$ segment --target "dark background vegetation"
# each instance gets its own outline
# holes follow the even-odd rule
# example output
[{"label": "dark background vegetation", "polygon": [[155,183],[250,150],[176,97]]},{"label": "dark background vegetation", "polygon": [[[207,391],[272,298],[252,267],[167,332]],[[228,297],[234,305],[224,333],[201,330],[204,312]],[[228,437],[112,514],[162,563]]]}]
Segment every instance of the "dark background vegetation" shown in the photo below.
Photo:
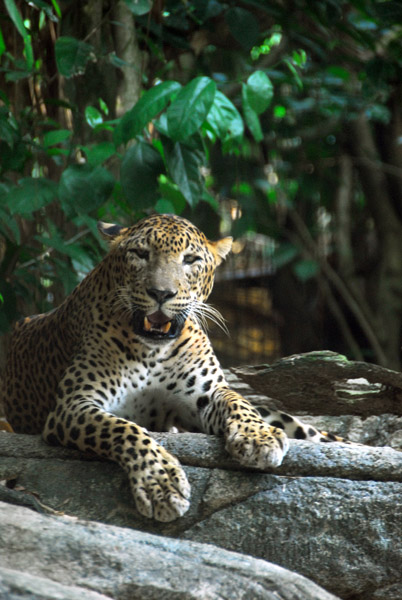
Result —
[{"label": "dark background vegetation", "polygon": [[[230,234],[237,239],[234,258],[223,271],[213,301],[227,311],[231,331],[237,324],[259,358],[324,348],[399,369],[401,364],[402,282],[402,1],[336,1],[200,0],[196,2],[151,0],[63,0],[5,0],[0,12],[0,324],[3,353],[11,322],[23,315],[46,311],[56,306],[105,253],[96,232],[97,219],[128,224],[151,211],[174,212],[190,218],[211,237]],[[233,362],[247,359],[229,338],[217,338],[217,346]]]}]

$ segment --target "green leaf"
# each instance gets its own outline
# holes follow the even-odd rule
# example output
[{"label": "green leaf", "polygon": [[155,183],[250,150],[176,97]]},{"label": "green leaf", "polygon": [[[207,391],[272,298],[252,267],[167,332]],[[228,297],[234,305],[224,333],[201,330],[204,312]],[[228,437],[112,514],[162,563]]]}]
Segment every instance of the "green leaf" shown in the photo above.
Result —
[{"label": "green leaf", "polygon": [[17,30],[22,37],[24,41],[24,49],[26,62],[26,66],[29,71],[32,69],[34,60],[33,57],[33,50],[32,46],[31,37],[29,33],[24,24],[23,20],[14,0],[4,0],[7,11]]},{"label": "green leaf", "polygon": [[26,61],[26,65],[27,69],[31,71],[33,67],[34,63],[34,59],[32,43],[32,39],[30,35],[26,35],[24,38],[24,53]]},{"label": "green leaf", "polygon": [[4,0],[7,11],[17,30],[24,39],[28,34],[23,22],[21,15],[14,1],[15,0]]},{"label": "green leaf", "polygon": [[175,209],[172,211],[163,211],[159,208],[155,207],[158,212],[173,212],[176,214],[181,214],[184,210],[186,206],[186,200],[176,184],[170,181],[164,174],[159,177],[159,192],[161,196],[161,200],[158,202],[165,202],[170,204]]},{"label": "green leaf", "polygon": [[29,218],[33,212],[42,208],[54,200],[57,192],[57,184],[50,180],[43,178],[34,178],[28,177],[20,180],[19,185],[11,189],[7,198],[7,204],[11,214],[19,214]]},{"label": "green leaf", "polygon": [[82,147],[82,150],[85,152],[88,163],[92,166],[96,166],[102,163],[115,153],[115,147],[113,143],[105,141],[91,147]]},{"label": "green leaf", "polygon": [[58,21],[58,19],[53,12],[53,11],[50,5],[44,0],[30,0],[30,4],[32,4],[36,6],[39,10],[42,10],[51,21],[56,22]]},{"label": "green leaf", "polygon": [[99,124],[103,123],[103,119],[102,115],[98,109],[92,106],[87,106],[85,110],[85,118],[88,124],[91,128],[95,128]]},{"label": "green leaf", "polygon": [[306,281],[317,275],[319,271],[319,266],[316,260],[306,259],[298,261],[294,266],[293,269],[297,277],[302,281]]},{"label": "green leaf", "polygon": [[108,106],[105,101],[101,98],[98,99],[99,105],[104,114],[107,115],[109,114],[109,110]]},{"label": "green leaf", "polygon": [[2,32],[0,27],[0,58],[5,51],[6,49],[5,41],[4,43],[4,38]]},{"label": "green leaf", "polygon": [[272,47],[277,46],[281,43],[282,39],[282,33],[279,31],[273,33],[270,37],[265,39],[263,43],[259,46],[256,46],[251,49],[251,58],[257,61],[261,54],[266,55],[271,52]]},{"label": "green leaf", "polygon": [[127,7],[134,15],[139,16],[146,14],[151,11],[152,5],[152,0],[124,0]]},{"label": "green leaf", "polygon": [[159,199],[155,205],[155,210],[157,213],[164,214],[175,214],[175,208],[173,204],[173,203],[168,200],[164,199]]},{"label": "green leaf", "polygon": [[230,140],[241,138],[244,132],[244,127],[241,115],[233,104],[220,90],[216,90],[213,104],[207,116],[207,121],[217,137],[224,143]]},{"label": "green leaf", "polygon": [[45,148],[61,143],[70,137],[73,133],[69,130],[62,129],[58,130],[50,131],[44,134],[43,139],[43,144]]},{"label": "green leaf", "polygon": [[90,59],[94,48],[90,45],[71,37],[64,36],[57,39],[55,46],[56,62],[59,73],[67,78],[76,75],[84,73],[87,63]]},{"label": "green leaf", "polygon": [[52,226],[48,236],[44,235],[36,235],[35,239],[39,241],[46,246],[54,249],[61,253],[68,256],[75,261],[87,271],[91,270],[93,267],[93,263],[85,248],[81,245],[66,242],[57,229]]},{"label": "green leaf", "polygon": [[257,114],[261,114],[267,109],[271,102],[273,97],[273,87],[271,81],[264,72],[259,70],[254,72],[248,79],[246,88],[249,105]]},{"label": "green leaf", "polygon": [[232,7],[226,13],[225,18],[227,23],[234,38],[245,48],[249,50],[257,43],[259,35],[259,25],[253,14],[249,12],[249,11],[239,7]]},{"label": "green leaf", "polygon": [[216,91],[216,83],[208,77],[199,77],[194,79],[188,84],[180,90],[175,99],[167,110],[167,120],[169,135],[175,141],[183,141],[190,137],[199,129],[206,118],[210,110],[213,103]]},{"label": "green leaf", "polygon": [[249,100],[247,92],[247,86],[244,84],[242,84],[242,103],[244,115],[246,123],[252,134],[256,142],[261,142],[263,139],[263,135],[260,122],[257,114],[254,109],[250,105]]},{"label": "green leaf", "polygon": [[121,183],[123,191],[129,204],[137,210],[147,208],[153,205],[157,198],[158,182],[158,176],[164,171],[164,165],[159,152],[146,142],[141,141],[127,151],[123,159],[121,167]]},{"label": "green leaf", "polygon": [[306,50],[301,49],[297,51],[293,51],[292,55],[292,59],[296,66],[303,69],[306,64],[307,60],[307,55],[305,51]]},{"label": "green leaf", "polygon": [[292,244],[288,243],[281,243],[275,251],[272,258],[273,264],[276,269],[279,269],[287,265],[292,262],[299,253],[298,248]]},{"label": "green leaf", "polygon": [[51,0],[51,2],[53,6],[58,17],[61,18],[62,15],[61,10],[57,1],[58,0]]},{"label": "green leaf", "polygon": [[203,190],[203,180],[200,172],[200,168],[203,164],[203,154],[198,150],[191,149],[183,144],[176,142],[173,146],[171,150],[166,152],[168,170],[171,178],[177,185],[179,189],[191,207],[194,208],[201,198]]},{"label": "green leaf", "polygon": [[286,107],[285,107],[281,105],[276,105],[274,108],[274,117],[278,119],[284,118],[285,117],[287,112]]},{"label": "green leaf", "polygon": [[31,71],[25,70],[21,70],[23,71],[12,71],[7,73],[5,77],[5,78],[7,82],[14,82],[31,77],[32,75]]},{"label": "green leaf", "polygon": [[351,77],[351,73],[346,69],[340,66],[334,65],[327,67],[326,72],[328,73],[335,78],[345,82],[349,81]]},{"label": "green leaf", "polygon": [[1,167],[3,172],[10,171],[15,171],[22,172],[27,159],[31,157],[26,145],[23,141],[17,140],[12,146],[0,141],[0,145]]},{"label": "green leaf", "polygon": [[137,135],[141,133],[148,123],[162,111],[166,107],[174,93],[181,88],[180,84],[174,81],[167,81],[151,88],[145,92],[132,109],[123,116],[115,130],[114,139],[116,146],[122,143],[126,143]]},{"label": "green leaf", "polygon": [[76,214],[87,214],[99,208],[103,203],[107,201],[111,194],[115,184],[115,180],[111,173],[106,169],[100,166],[93,167],[89,165],[73,165],[65,169],[60,179],[59,188],[59,196],[63,209],[67,216],[71,218]]},{"label": "green leaf", "polygon": [[303,89],[303,83],[297,70],[291,60],[287,59],[284,59],[284,62],[292,74],[296,83],[299,88],[299,89]]},{"label": "green leaf", "polygon": [[19,227],[14,217],[10,216],[8,212],[0,207],[0,231],[9,239],[19,245],[21,243]]}]

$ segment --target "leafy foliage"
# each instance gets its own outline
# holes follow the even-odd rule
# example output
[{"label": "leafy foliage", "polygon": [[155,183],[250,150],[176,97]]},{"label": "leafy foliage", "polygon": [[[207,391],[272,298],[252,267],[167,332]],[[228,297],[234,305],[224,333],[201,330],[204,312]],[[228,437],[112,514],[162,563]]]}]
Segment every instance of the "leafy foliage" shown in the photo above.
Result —
[{"label": "leafy foliage", "polygon": [[[275,240],[277,266],[290,269],[299,282],[321,281],[324,261],[337,265],[341,250],[336,245],[340,157],[353,154],[352,125],[363,118],[382,140],[389,139],[397,121],[395,114],[402,65],[401,36],[402,9],[398,1],[311,2],[296,0],[289,11],[287,4],[254,0],[224,2],[213,0],[191,3],[168,0],[162,6],[149,0],[125,0],[125,22],[102,0],[97,0],[93,15],[77,5],[75,19],[57,0],[5,1],[0,24],[0,242],[0,330],[5,331],[17,316],[53,308],[99,258],[101,250],[94,226],[98,218],[130,222],[152,210],[190,214],[195,220],[212,207],[236,236],[250,230],[263,233]],[[362,227],[366,244],[373,215],[363,182],[356,177],[348,209],[351,245],[357,237],[353,222]],[[135,23],[134,42],[142,59],[133,65],[122,52],[119,37]],[[125,112],[120,110],[121,81],[135,77],[142,91],[127,89],[133,105]],[[398,169],[399,161],[378,143],[376,160],[392,163]],[[361,272],[364,253],[355,256],[348,277]],[[233,206],[243,218],[233,221],[228,217]],[[390,174],[389,189],[397,190],[398,182]],[[356,170],[363,158],[354,156]]]}]

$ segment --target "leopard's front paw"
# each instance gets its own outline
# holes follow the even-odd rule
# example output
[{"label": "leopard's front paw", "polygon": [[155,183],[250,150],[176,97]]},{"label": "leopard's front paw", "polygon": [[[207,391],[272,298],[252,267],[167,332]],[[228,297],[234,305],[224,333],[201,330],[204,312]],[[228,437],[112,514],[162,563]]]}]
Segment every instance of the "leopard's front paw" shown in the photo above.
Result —
[{"label": "leopard's front paw", "polygon": [[262,469],[273,467],[278,467],[281,463],[289,447],[288,439],[284,431],[278,428],[272,427],[261,421],[261,423],[242,423],[237,421],[229,425],[226,437],[226,450],[244,466]]},{"label": "leopard's front paw", "polygon": [[184,514],[189,509],[190,486],[185,473],[177,459],[159,445],[152,441],[145,454],[140,461],[136,461],[128,468],[131,488],[137,509],[143,516],[165,522],[173,521]]}]

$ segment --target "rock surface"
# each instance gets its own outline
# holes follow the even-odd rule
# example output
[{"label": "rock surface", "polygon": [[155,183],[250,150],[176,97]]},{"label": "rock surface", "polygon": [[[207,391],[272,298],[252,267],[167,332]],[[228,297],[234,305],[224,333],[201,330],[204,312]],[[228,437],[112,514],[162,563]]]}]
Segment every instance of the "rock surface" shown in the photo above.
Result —
[{"label": "rock surface", "polygon": [[[39,437],[0,433],[0,478],[14,485],[14,489],[2,488],[3,500],[31,505],[46,512],[49,507],[54,511],[143,531],[211,544],[267,560],[304,575],[339,597],[361,600],[391,600],[391,585],[395,598],[402,598],[402,541],[400,537],[402,526],[402,511],[398,509],[402,492],[402,454],[391,449],[372,448],[334,444],[318,445],[292,439],[289,453],[281,468],[271,473],[252,472],[242,469],[225,453],[221,439],[197,434],[160,434],[154,436],[181,460],[192,486],[191,508],[184,517],[172,523],[164,524],[148,520],[138,515],[134,508],[123,471],[112,463],[86,459],[79,453],[62,448],[46,446]],[[91,588],[106,595],[113,593],[103,588]]]},{"label": "rock surface", "polygon": [[[402,454],[390,448],[374,448],[335,444],[316,444],[291,440],[289,453],[279,470],[263,473],[243,469],[225,453],[221,439],[197,434],[155,434],[155,438],[181,460],[192,486],[191,508],[182,519],[164,525],[141,517],[135,510],[124,473],[117,466],[59,447],[47,447],[39,437],[0,433],[0,500],[0,537],[0,596],[9,599],[36,598],[43,600],[82,598],[151,599],[167,598],[300,599],[336,597],[357,600],[400,600],[402,596],[402,509]],[[278,366],[283,375],[272,388],[272,372],[261,377],[258,368],[247,381],[259,381],[255,391],[233,374],[229,374],[230,384],[257,405],[278,406],[283,410],[303,415],[307,406],[323,414],[302,418],[320,428],[335,431],[356,441],[402,446],[402,416],[398,401],[401,375],[360,364],[359,376],[372,372],[371,383],[344,379],[357,374],[339,360],[321,353],[321,357],[305,355],[308,365],[318,365],[317,377],[311,375],[305,364],[298,372],[297,386],[290,368],[304,357],[290,357]],[[281,387],[283,396],[275,401],[260,394],[276,391]],[[323,587],[328,593],[294,574],[295,570]],[[341,406],[352,405],[351,413],[337,416]],[[379,415],[381,403],[388,410],[396,406],[393,414]],[[358,415],[365,415],[374,402],[377,413],[367,418]],[[290,402],[285,404],[286,390],[291,391]],[[284,571],[266,561],[270,561],[290,570]],[[77,518],[103,522],[80,522]]]},{"label": "rock surface", "polygon": [[314,425],[316,428],[334,432],[354,442],[378,446],[388,446],[402,451],[402,391],[399,386],[402,385],[402,374],[374,365],[349,361],[344,357],[332,352],[325,352],[313,352],[284,358],[271,365],[250,366],[233,368],[226,376],[231,386],[246,397],[255,405],[282,410],[301,417],[305,422]]},{"label": "rock surface", "polygon": [[260,560],[219,549],[213,546],[166,538],[127,529],[76,520],[69,517],[46,517],[24,508],[11,506],[0,502],[0,520],[2,524],[0,552],[0,596],[12,600],[26,597],[45,600],[104,600],[111,598],[118,600],[216,600],[220,599],[235,600],[337,600],[334,596],[299,575]]},{"label": "rock surface", "polygon": [[387,413],[402,416],[402,374],[373,364],[346,360],[344,356],[328,351],[320,351],[285,357],[270,365],[263,365],[233,368],[232,371],[243,381],[247,383],[256,391],[272,398],[271,403],[281,409],[293,413],[302,410],[309,414],[323,414],[323,409],[329,414],[335,415],[352,414],[365,417]]}]

